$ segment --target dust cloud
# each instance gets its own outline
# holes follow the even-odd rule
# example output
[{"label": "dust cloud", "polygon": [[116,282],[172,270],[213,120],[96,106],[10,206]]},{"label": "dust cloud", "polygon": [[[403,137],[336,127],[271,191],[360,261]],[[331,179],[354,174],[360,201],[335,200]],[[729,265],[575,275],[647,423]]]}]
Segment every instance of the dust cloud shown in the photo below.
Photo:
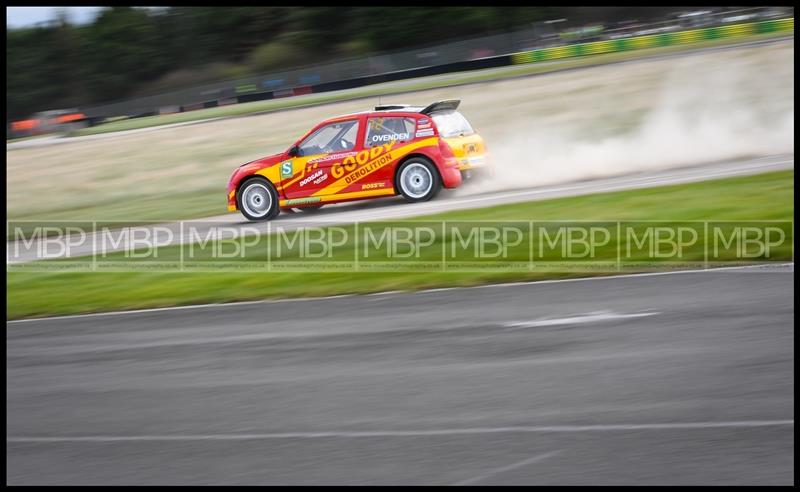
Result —
[{"label": "dust cloud", "polygon": [[[557,121],[555,115],[517,114],[487,143],[498,172],[495,178],[481,184],[481,190],[490,191],[536,186],[701,163],[765,155],[794,153],[793,59],[742,59],[729,57],[687,57],[674,61],[667,71],[636,97],[647,97],[649,105],[635,117],[625,111],[625,97],[620,97],[619,113],[632,122],[621,132],[613,129],[618,123],[614,110],[596,111],[597,106],[608,107],[608,101],[587,104],[585,98],[581,107],[569,107],[570,115]],[[473,185],[463,189],[468,193],[474,191]]]}]

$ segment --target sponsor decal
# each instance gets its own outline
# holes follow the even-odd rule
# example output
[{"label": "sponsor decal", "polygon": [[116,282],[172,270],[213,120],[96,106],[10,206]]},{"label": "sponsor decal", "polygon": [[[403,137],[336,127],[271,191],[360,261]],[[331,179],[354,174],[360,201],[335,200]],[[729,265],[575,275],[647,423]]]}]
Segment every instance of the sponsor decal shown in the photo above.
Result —
[{"label": "sponsor decal", "polygon": [[415,135],[416,137],[420,137],[433,136],[434,132],[433,129],[424,129],[426,130],[421,130],[417,131]]},{"label": "sponsor decal", "polygon": [[[395,141],[392,142],[359,152],[354,156],[350,156],[346,158],[340,163],[334,164],[331,168],[331,174],[335,179],[339,179],[347,173],[353,173],[361,166],[369,165],[374,170],[374,165],[379,158],[382,162],[379,167],[391,160],[390,152],[395,144]],[[354,180],[349,179],[345,182],[350,183]],[[383,158],[389,157],[388,161]]]},{"label": "sponsor decal", "polygon": [[347,157],[354,156],[358,153],[352,150],[351,152],[339,153],[332,154],[325,156],[316,158],[308,161],[309,164],[322,162],[326,162],[332,160],[336,160],[341,159]]},{"label": "sponsor decal", "polygon": [[436,145],[437,140],[432,138],[402,145],[395,148],[396,141],[359,152],[355,158],[348,158],[340,164],[336,164],[331,167],[331,173],[335,180],[313,194],[315,195],[334,194],[364,177],[394,162],[399,158],[418,148]]},{"label": "sponsor decal", "polygon": [[293,172],[292,161],[290,160],[281,163],[280,169],[281,171],[281,179],[293,176]]},{"label": "sponsor decal", "polygon": [[362,185],[362,190],[366,190],[373,189],[382,188],[386,187],[386,182],[377,182],[375,183],[370,183]]},{"label": "sponsor decal", "polygon": [[363,167],[357,169],[345,177],[345,183],[348,185],[369,174],[379,169],[393,160],[391,153],[387,153],[372,161]]},{"label": "sponsor decal", "polygon": [[409,133],[391,133],[393,134],[378,135],[374,135],[370,138],[372,142],[387,142],[395,140],[403,141],[409,139]]},{"label": "sponsor decal", "polygon": [[284,205],[297,205],[302,204],[315,203],[321,201],[321,197],[304,197],[306,198],[289,199],[284,202]]},{"label": "sponsor decal", "polygon": [[328,178],[328,174],[324,172],[324,171],[320,169],[315,172],[309,176],[300,181],[299,186],[302,187],[311,182],[318,184],[324,181]]}]

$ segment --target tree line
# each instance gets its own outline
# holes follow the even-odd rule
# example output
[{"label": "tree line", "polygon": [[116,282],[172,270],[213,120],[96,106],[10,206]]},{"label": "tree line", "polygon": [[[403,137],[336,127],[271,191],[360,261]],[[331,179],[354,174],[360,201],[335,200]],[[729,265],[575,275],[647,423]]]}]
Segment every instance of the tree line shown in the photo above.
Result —
[{"label": "tree line", "polygon": [[[630,8],[532,7],[165,7],[157,8],[105,7],[89,25],[73,25],[64,9],[49,25],[7,30],[7,120],[25,117],[36,111],[98,104],[216,80],[235,78],[275,70],[386,51],[408,49],[464,38],[522,29],[548,19],[567,17],[571,23],[631,18]],[[664,8],[648,8],[635,13],[640,17],[663,15]]]}]

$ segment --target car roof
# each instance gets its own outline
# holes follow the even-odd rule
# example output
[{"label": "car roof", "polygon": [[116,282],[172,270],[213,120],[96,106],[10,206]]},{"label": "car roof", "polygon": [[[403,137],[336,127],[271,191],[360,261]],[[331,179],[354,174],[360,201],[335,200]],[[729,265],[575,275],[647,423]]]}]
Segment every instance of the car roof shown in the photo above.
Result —
[{"label": "car roof", "polygon": [[[420,112],[409,109],[401,111],[394,110],[366,111],[344,114],[327,119],[326,122],[332,122],[350,119],[361,115],[374,116],[385,116],[383,117],[392,116],[420,116]],[[422,107],[418,108],[422,110]]]},{"label": "car roof", "polygon": [[428,106],[416,106],[405,104],[394,104],[378,105],[371,111],[364,111],[346,114],[324,120],[330,122],[345,120],[358,116],[366,114],[369,116],[377,115],[386,116],[406,116],[417,117],[421,115],[428,116],[435,112],[452,111],[456,110],[460,102],[459,100],[446,100],[434,102]]}]

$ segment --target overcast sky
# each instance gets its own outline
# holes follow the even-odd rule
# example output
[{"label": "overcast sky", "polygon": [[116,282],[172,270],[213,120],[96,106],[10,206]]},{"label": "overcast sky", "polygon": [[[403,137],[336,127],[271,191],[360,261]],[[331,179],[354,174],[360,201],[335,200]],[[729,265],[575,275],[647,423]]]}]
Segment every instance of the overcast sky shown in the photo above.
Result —
[{"label": "overcast sky", "polygon": [[65,9],[68,13],[70,22],[77,24],[83,24],[91,22],[94,18],[96,14],[102,7],[7,7],[7,27],[20,27],[31,26],[37,23],[52,20],[56,17],[56,13],[59,8]]}]

